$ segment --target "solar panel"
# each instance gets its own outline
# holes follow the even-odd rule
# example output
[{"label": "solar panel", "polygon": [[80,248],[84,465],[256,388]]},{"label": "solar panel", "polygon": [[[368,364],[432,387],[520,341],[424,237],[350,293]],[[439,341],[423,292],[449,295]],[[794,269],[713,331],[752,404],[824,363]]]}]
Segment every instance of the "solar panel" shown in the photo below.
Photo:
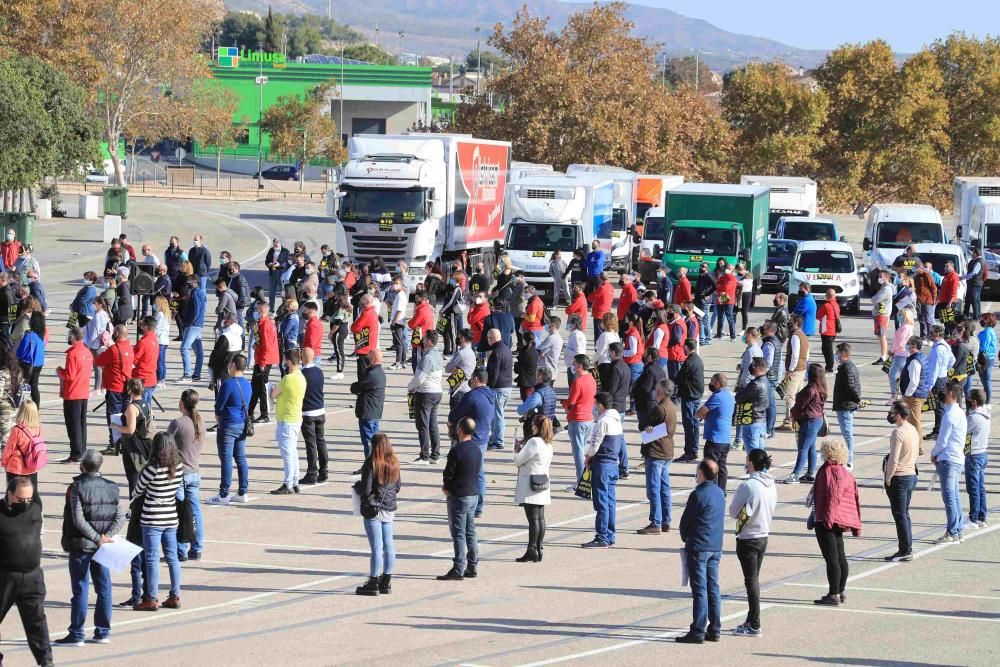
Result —
[{"label": "solar panel", "polygon": [[348,65],[367,65],[371,63],[359,60],[321,54],[306,54],[300,58],[300,62],[307,64],[339,65],[343,64]]}]

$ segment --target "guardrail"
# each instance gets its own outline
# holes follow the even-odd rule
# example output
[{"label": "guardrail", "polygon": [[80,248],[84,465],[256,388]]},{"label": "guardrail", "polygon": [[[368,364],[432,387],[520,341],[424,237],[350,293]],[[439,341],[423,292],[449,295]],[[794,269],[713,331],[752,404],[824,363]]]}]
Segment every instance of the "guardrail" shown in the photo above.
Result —
[{"label": "guardrail", "polygon": [[[217,183],[214,175],[211,176],[196,176],[194,184],[177,184],[148,179],[140,179],[128,185],[130,196],[168,196],[180,198],[209,198],[243,200],[274,199],[307,200],[325,201],[327,183],[308,180],[304,185],[305,189],[300,192],[297,182],[271,181],[263,180],[260,189],[256,179],[245,177],[222,177]],[[88,193],[101,194],[106,184],[74,180],[57,180],[60,191],[67,193]],[[287,185],[286,189],[278,185]]]}]

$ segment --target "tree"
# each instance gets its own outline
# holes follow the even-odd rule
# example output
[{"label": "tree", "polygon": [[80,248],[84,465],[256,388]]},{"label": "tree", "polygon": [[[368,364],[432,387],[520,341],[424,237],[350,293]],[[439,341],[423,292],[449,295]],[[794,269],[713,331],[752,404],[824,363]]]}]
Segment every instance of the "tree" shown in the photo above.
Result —
[{"label": "tree", "polygon": [[55,137],[45,112],[43,96],[18,69],[14,60],[0,60],[0,146],[4,146],[0,153],[0,190],[5,193],[9,190],[19,191],[35,184],[45,175],[43,165],[34,158],[36,150],[51,143]]},{"label": "tree", "polygon": [[265,31],[264,23],[255,15],[236,12],[228,12],[222,20],[218,44],[222,46],[233,46],[251,48],[255,49],[263,43]]},{"label": "tree", "polygon": [[477,58],[477,50],[473,50],[466,56],[465,63],[467,70],[472,71],[476,71],[481,62],[482,71],[496,71],[505,66],[505,62],[502,56],[491,50],[482,50]]},{"label": "tree", "polygon": [[36,57],[67,73],[89,91],[98,77],[100,69],[92,51],[86,47],[92,42],[96,18],[92,0],[4,0],[0,5],[0,59],[18,54]]},{"label": "tree", "polygon": [[932,55],[925,51],[912,56],[901,68],[897,68],[893,51],[884,41],[878,40],[862,45],[849,45],[836,49],[814,73],[829,100],[829,113],[820,133],[826,141],[818,157],[826,205],[866,208],[880,199],[890,198],[946,204],[947,195],[940,185],[947,180],[944,162],[940,159],[948,145],[947,127],[948,115],[947,103],[941,95],[943,80]]},{"label": "tree", "polygon": [[221,160],[224,149],[235,146],[247,131],[247,121],[245,117],[240,124],[234,124],[233,120],[241,100],[235,91],[223,87],[213,80],[204,80],[197,83],[193,89],[190,103],[194,110],[194,115],[190,137],[204,146],[211,146],[215,148],[217,162],[216,187],[219,186],[221,175]]},{"label": "tree", "polygon": [[281,159],[302,161],[300,172],[300,189],[304,178],[305,166],[315,158],[324,158],[334,163],[341,163],[347,158],[336,123],[324,110],[328,108],[328,98],[336,93],[336,84],[331,82],[314,87],[303,99],[297,96],[283,96],[278,98],[277,103],[268,108],[264,115],[262,129],[270,135],[270,151]]},{"label": "tree", "polygon": [[823,142],[819,130],[826,119],[828,100],[825,91],[816,90],[793,80],[788,68],[778,63],[751,63],[747,67],[733,72],[722,95],[722,114],[735,133],[734,165],[739,173],[778,175],[802,175],[815,168],[818,148]]},{"label": "tree", "polygon": [[263,49],[265,52],[272,53],[279,51],[275,22],[271,7],[269,5],[267,16],[264,23],[264,38]]},{"label": "tree", "polygon": [[674,88],[685,86],[695,87],[696,81],[698,91],[704,93],[717,92],[721,87],[714,74],[703,60],[698,59],[694,56],[673,57],[665,62],[663,77],[667,84]]},{"label": "tree", "polygon": [[318,27],[314,25],[301,25],[289,28],[288,51],[288,57],[293,58],[311,53],[318,53],[322,51],[323,37]]},{"label": "tree", "polygon": [[345,47],[343,51],[344,57],[378,65],[391,65],[396,64],[396,57],[373,44],[367,43],[366,44],[350,45]]}]

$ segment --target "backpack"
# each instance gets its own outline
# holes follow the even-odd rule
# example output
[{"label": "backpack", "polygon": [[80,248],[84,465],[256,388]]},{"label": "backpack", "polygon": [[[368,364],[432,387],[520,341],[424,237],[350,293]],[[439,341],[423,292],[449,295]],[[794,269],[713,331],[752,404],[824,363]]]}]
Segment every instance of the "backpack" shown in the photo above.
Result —
[{"label": "backpack", "polygon": [[24,426],[17,424],[15,428],[21,429],[29,439],[29,444],[23,455],[23,459],[25,468],[35,473],[47,464],[47,449],[46,444],[40,433],[37,435],[32,435]]},{"label": "backpack", "polygon": [[136,420],[134,437],[143,440],[147,440],[152,438],[152,434],[156,432],[155,419],[148,404],[140,402],[136,404],[138,409],[138,414]]}]

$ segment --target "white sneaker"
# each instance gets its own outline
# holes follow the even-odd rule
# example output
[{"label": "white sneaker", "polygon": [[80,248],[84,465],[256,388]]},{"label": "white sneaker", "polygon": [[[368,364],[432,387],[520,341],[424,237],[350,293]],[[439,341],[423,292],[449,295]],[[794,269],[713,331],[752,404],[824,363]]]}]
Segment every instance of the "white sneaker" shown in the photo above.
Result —
[{"label": "white sneaker", "polygon": [[960,538],[946,533],[942,536],[934,540],[933,544],[937,545],[940,544],[947,544],[951,543],[960,542]]},{"label": "white sneaker", "polygon": [[217,495],[206,501],[206,504],[211,505],[222,506],[229,505],[232,499],[228,496],[224,497]]},{"label": "white sneaker", "polygon": [[846,470],[850,471],[848,472],[853,472],[853,463],[850,463],[850,462],[845,465]]},{"label": "white sneaker", "polygon": [[576,485],[573,485],[566,487],[566,491],[574,494],[577,488]]},{"label": "white sneaker", "polygon": [[978,530],[980,527],[977,522],[974,522],[970,520],[966,519],[962,525],[962,530]]},{"label": "white sneaker", "polygon": [[237,494],[232,497],[232,502],[242,504],[246,504],[250,502],[250,498],[248,494]]}]

